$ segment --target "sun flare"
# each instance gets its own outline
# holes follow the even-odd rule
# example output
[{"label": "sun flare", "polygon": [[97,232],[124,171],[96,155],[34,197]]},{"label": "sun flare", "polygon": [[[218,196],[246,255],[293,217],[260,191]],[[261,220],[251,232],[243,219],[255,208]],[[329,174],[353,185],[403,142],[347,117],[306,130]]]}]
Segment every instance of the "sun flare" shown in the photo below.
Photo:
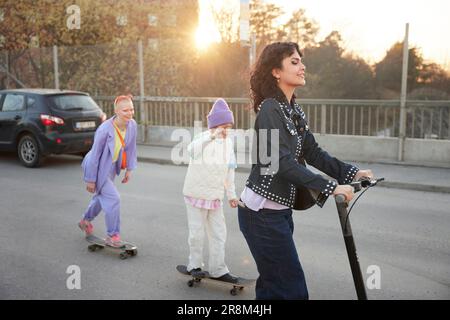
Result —
[{"label": "sun flare", "polygon": [[214,20],[211,10],[211,5],[209,1],[205,0],[199,0],[199,24],[195,34],[195,39],[196,45],[199,50],[203,50],[207,49],[210,44],[221,41],[221,37]]},{"label": "sun flare", "polygon": [[195,39],[196,45],[199,50],[204,50],[208,48],[212,43],[216,43],[221,41],[220,35],[218,33],[214,32],[215,30],[215,25],[213,24],[209,26],[207,25],[200,25],[197,29],[195,35]]}]

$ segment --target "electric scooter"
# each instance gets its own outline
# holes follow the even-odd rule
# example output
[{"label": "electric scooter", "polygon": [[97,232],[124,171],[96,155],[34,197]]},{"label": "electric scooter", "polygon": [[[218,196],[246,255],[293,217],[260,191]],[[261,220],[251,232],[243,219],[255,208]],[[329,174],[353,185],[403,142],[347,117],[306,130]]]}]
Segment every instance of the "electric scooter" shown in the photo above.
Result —
[{"label": "electric scooter", "polygon": [[365,285],[362,274],[356,251],[356,248],[349,219],[349,215],[354,205],[361,196],[370,188],[374,186],[379,182],[384,180],[384,178],[377,179],[362,179],[356,182],[349,183],[353,187],[355,193],[365,189],[355,200],[349,210],[347,210],[348,204],[345,200],[345,196],[340,194],[336,195],[335,200],[340,221],[343,235],[351,269],[358,300],[367,300],[367,296],[365,288]]}]

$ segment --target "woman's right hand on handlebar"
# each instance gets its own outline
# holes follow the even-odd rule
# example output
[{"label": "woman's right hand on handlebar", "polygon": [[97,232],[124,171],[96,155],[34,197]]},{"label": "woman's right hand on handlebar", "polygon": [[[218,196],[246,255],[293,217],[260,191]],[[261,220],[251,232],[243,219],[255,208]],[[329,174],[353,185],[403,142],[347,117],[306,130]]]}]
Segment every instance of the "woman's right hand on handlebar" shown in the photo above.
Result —
[{"label": "woman's right hand on handlebar", "polygon": [[346,202],[350,202],[353,199],[354,195],[354,189],[352,186],[348,185],[338,185],[335,189],[333,193],[335,196],[339,194],[341,194],[345,196]]}]

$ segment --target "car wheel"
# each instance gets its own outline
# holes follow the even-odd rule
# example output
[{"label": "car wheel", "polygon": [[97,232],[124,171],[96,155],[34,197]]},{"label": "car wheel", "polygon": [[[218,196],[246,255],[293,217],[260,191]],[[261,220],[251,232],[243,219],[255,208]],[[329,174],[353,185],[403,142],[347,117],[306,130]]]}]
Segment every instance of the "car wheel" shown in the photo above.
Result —
[{"label": "car wheel", "polygon": [[18,150],[18,156],[22,164],[27,167],[38,167],[41,163],[43,158],[40,151],[39,146],[35,138],[31,135],[26,135],[21,138],[19,142],[17,152]]}]

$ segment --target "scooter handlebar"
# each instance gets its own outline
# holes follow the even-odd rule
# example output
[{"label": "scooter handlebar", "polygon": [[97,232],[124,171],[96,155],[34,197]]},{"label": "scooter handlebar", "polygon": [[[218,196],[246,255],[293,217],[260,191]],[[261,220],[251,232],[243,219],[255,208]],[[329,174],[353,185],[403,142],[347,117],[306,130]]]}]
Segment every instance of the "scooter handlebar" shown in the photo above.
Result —
[{"label": "scooter handlebar", "polygon": [[[351,185],[354,189],[354,193],[358,192],[362,190],[362,188],[366,188],[375,186],[378,182],[386,180],[384,178],[372,179],[372,180],[365,178],[366,179],[363,178],[358,181],[350,183],[349,185]],[[341,194],[336,194],[335,199],[336,203],[342,203],[346,201],[345,195]]]},{"label": "scooter handlebar", "polygon": [[358,181],[350,183],[350,184],[354,189],[355,192],[357,192],[361,190],[363,188],[373,187],[373,186],[377,185],[378,182],[385,180],[384,178],[373,179],[363,178]]},{"label": "scooter handlebar", "polygon": [[346,198],[345,195],[341,194],[337,194],[335,197],[335,201],[338,203],[342,203],[346,202]]}]

